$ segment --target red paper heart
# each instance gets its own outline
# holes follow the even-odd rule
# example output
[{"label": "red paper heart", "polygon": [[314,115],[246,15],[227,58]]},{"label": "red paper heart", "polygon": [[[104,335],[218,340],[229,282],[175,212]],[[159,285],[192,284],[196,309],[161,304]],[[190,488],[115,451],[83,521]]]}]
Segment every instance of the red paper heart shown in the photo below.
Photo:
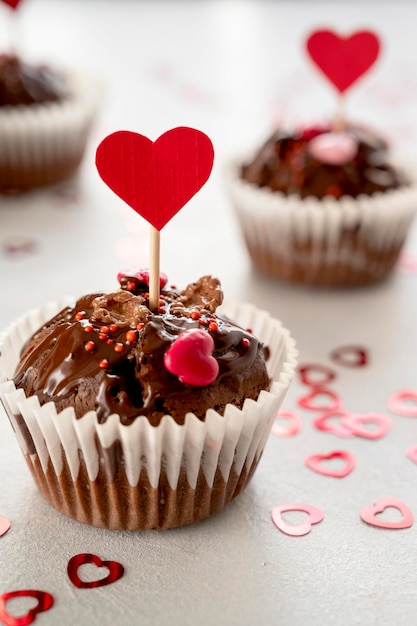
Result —
[{"label": "red paper heart", "polygon": [[[314,471],[323,475],[338,478],[346,477],[355,467],[355,457],[352,453],[345,451],[335,451],[326,455],[318,454],[309,456],[305,460],[305,465]],[[345,465],[342,469],[338,470],[328,468],[322,465],[322,461],[334,459],[336,458],[342,459],[345,463]]]},{"label": "red paper heart", "polygon": [[[390,396],[388,400],[388,407],[391,412],[397,414],[410,417],[417,417],[417,392],[413,390],[403,390],[395,393]],[[410,405],[405,402],[408,400],[416,403],[415,406]]]},{"label": "red paper heart", "polygon": [[[54,605],[54,599],[52,595],[45,591],[33,590],[20,590],[16,591],[8,592],[0,595],[0,622],[6,626],[27,626],[35,621],[37,614],[48,610]],[[17,617],[10,614],[6,609],[6,602],[9,600],[18,597],[26,597],[35,598],[38,602],[37,606],[30,609],[25,615]]]},{"label": "red paper heart", "polygon": [[[72,583],[79,588],[95,588],[110,584],[116,581],[122,577],[124,573],[124,567],[119,563],[115,561],[103,560],[97,555],[87,553],[83,553],[73,556],[68,563],[67,570],[68,575]],[[103,567],[109,569],[109,573],[106,577],[93,581],[85,582],[78,576],[78,568],[84,564],[93,564],[99,567]]]},{"label": "red paper heart", "polygon": [[330,30],[322,30],[311,33],[306,42],[308,53],[313,61],[341,94],[345,91],[364,74],[369,70],[378,57],[380,49],[380,42],[378,36],[370,31],[358,31],[347,37],[343,37]]},{"label": "red paper heart", "polygon": [[[324,519],[324,514],[319,508],[308,504],[287,504],[273,507],[271,514],[272,514],[272,519],[276,527],[285,534],[292,536],[302,536],[308,534],[311,530],[312,525],[319,523]],[[282,513],[290,511],[299,511],[307,513],[309,517],[305,519],[302,523],[295,525],[288,524],[282,517]]]},{"label": "red paper heart", "polygon": [[[361,519],[368,524],[378,527],[388,529],[402,529],[410,527],[413,525],[413,514],[409,507],[402,501],[396,498],[390,497],[383,497],[378,500],[372,505],[361,510],[360,515]],[[376,517],[378,513],[382,513],[387,507],[392,507],[398,509],[403,516],[400,521],[387,521],[380,518]]]},{"label": "red paper heart", "polygon": [[[326,366],[319,364],[307,364],[299,367],[299,371],[301,382],[306,385],[309,385],[313,387],[321,387],[331,382],[336,377],[336,373],[330,368]],[[318,374],[320,377],[318,379],[314,376]]]},{"label": "red paper heart", "polygon": [[[341,406],[341,399],[336,393],[329,389],[318,387],[313,389],[310,393],[297,399],[297,402],[299,406],[305,409],[315,411],[317,410],[322,411],[333,411],[338,410]],[[331,400],[332,404],[316,404],[312,401],[319,396],[327,396]]]},{"label": "red paper heart", "polygon": [[103,181],[132,208],[160,231],[165,225],[200,189],[208,179],[213,165],[214,151],[210,139],[200,131],[185,127],[178,127],[166,132],[153,142],[143,135],[128,131],[120,131],[107,136],[98,147],[96,155],[96,166]]},{"label": "red paper heart", "polygon": [[[301,431],[302,426],[302,422],[299,416],[294,411],[288,410],[280,410],[277,415],[273,424],[271,431],[271,433],[277,436],[282,437],[290,437],[296,434]],[[287,429],[280,426],[276,422],[282,419],[286,419],[288,423]]]},{"label": "red paper heart", "polygon": [[356,368],[366,366],[368,362],[368,355],[366,349],[359,346],[347,345],[348,346],[343,346],[336,349],[331,352],[330,357],[338,364],[347,367]]},{"label": "red paper heart", "polygon": [[215,347],[213,339],[209,333],[200,329],[191,329],[181,333],[164,355],[164,365],[169,372],[177,376],[180,380],[186,384],[196,386],[206,386],[211,384],[217,377],[219,370],[219,366],[216,360],[212,355]]},{"label": "red paper heart", "polygon": [[21,0],[2,0],[5,4],[9,6],[13,9],[17,9],[18,5],[19,5]]},{"label": "red paper heart", "polygon": [[[351,414],[346,417],[345,423],[351,430],[354,435],[369,439],[378,439],[386,435],[390,431],[392,423],[389,417],[383,414],[377,413],[371,413],[367,414]],[[363,426],[367,423],[377,423],[377,428],[370,430]]]},{"label": "red paper heart", "polygon": [[[335,410],[333,411],[329,411],[313,420],[313,426],[319,430],[331,433],[344,438],[350,438],[355,435],[349,425],[346,425],[345,419],[351,415],[349,412],[340,410]],[[341,418],[339,423],[332,422],[328,421],[335,418]]]},{"label": "red paper heart", "polygon": [[11,525],[10,520],[3,516],[0,516],[0,537],[5,534],[10,529]]}]

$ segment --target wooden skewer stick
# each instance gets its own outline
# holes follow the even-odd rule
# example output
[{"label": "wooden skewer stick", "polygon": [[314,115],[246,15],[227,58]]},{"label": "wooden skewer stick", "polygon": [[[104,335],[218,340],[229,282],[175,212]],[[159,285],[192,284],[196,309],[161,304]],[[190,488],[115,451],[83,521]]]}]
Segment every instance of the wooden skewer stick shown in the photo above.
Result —
[{"label": "wooden skewer stick", "polygon": [[333,119],[332,128],[333,132],[341,132],[346,130],[346,126],[345,109],[344,105],[345,103],[342,94],[339,98],[337,107],[336,112]]},{"label": "wooden skewer stick", "polygon": [[149,307],[153,312],[158,308],[160,295],[160,232],[151,225],[150,250],[150,261],[149,284]]}]

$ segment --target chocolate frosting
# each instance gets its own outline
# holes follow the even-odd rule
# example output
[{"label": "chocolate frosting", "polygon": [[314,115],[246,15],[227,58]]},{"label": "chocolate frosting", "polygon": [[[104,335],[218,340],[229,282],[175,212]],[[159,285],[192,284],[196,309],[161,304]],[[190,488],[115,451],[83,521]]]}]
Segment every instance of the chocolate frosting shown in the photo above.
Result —
[{"label": "chocolate frosting", "polygon": [[344,130],[356,140],[358,147],[355,157],[342,165],[330,165],[317,160],[309,150],[309,142],[322,133],[329,132],[330,128],[311,128],[292,134],[278,131],[269,138],[257,153],[253,160],[242,167],[241,174],[243,179],[260,187],[267,187],[274,191],[279,191],[286,195],[296,194],[303,198],[311,196],[321,199],[326,196],[340,197],[344,195],[355,197],[361,194],[371,195],[377,192],[383,192],[408,184],[406,178],[387,161],[387,143],[375,134],[358,127],[350,126]]},{"label": "chocolate frosting", "polygon": [[37,103],[54,102],[62,99],[66,96],[65,82],[62,76],[45,66],[32,66],[22,61],[17,56],[4,54],[0,56],[0,106],[5,106],[28,105]]},{"label": "chocolate frosting", "polygon": [[[41,328],[24,347],[14,378],[15,385],[25,389],[27,395],[36,394],[41,403],[54,400],[59,410],[67,406],[74,406],[78,418],[89,410],[96,410],[101,423],[112,413],[119,414],[124,424],[130,424],[138,415],[145,415],[156,425],[163,415],[170,413],[182,424],[186,412],[195,412],[202,420],[208,407],[220,408],[231,400],[241,406],[246,396],[257,397],[261,389],[270,386],[260,344],[252,334],[215,315],[216,306],[221,303],[222,295],[219,282],[211,277],[204,277],[181,292],[174,289],[162,290],[159,309],[153,312],[149,308],[146,286],[134,286],[135,294],[126,289],[126,281],[121,282],[122,290],[109,294],[93,294],[82,297],[73,307],[67,307]],[[183,331],[194,328],[204,329],[213,337],[215,349],[213,355],[219,366],[219,373],[213,384],[203,388],[188,386],[164,367],[164,354]]]}]

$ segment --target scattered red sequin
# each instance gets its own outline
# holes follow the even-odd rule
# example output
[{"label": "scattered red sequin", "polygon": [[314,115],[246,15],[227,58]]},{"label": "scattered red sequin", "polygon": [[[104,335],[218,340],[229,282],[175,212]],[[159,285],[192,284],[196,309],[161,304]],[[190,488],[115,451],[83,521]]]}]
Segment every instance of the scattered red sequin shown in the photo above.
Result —
[{"label": "scattered red sequin", "polygon": [[[7,592],[0,595],[0,622],[6,626],[28,626],[34,622],[38,613],[44,612],[50,609],[54,603],[54,597],[49,593],[44,591],[29,589],[25,590],[22,590]],[[29,609],[27,613],[18,617],[11,615],[6,609],[6,601],[19,597],[35,598],[38,603],[35,607]]]},{"label": "scattered red sequin", "polygon": [[417,464],[417,445],[415,445],[407,449],[406,454],[408,458],[412,461]]},{"label": "scattered red sequin", "polygon": [[[89,553],[84,553],[73,556],[68,562],[67,571],[70,581],[78,588],[94,588],[108,585],[120,579],[124,573],[124,567],[118,561],[102,560],[99,556]],[[78,574],[79,567],[85,564],[93,564],[101,568],[105,568],[109,570],[109,574],[105,577],[97,580],[87,582],[82,580]]]},{"label": "scattered red sequin", "polygon": [[[411,527],[413,524],[413,514],[410,508],[402,501],[397,498],[391,497],[382,497],[375,502],[372,506],[366,507],[361,510],[360,515],[361,519],[368,524],[381,528],[388,529],[403,529]],[[402,514],[402,519],[398,521],[392,521],[386,520],[378,516],[388,508],[396,508]]]},{"label": "scattered red sequin", "polygon": [[[317,454],[308,456],[305,460],[305,463],[308,468],[320,474],[327,476],[338,478],[342,478],[351,473],[355,466],[356,461],[354,455],[347,451],[334,451],[327,454]],[[340,469],[332,469],[323,465],[321,462],[334,459],[340,459],[344,461],[344,466]]]},{"label": "scattered red sequin", "polygon": [[411,390],[401,390],[390,395],[388,399],[388,408],[392,413],[405,416],[412,417],[417,417],[417,391]]},{"label": "scattered red sequin", "polygon": [[9,519],[3,516],[0,516],[0,537],[6,534],[9,529],[10,529],[11,525],[11,523]]},{"label": "scattered red sequin", "polygon": [[330,353],[330,358],[338,364],[347,367],[356,368],[366,366],[369,360],[368,353],[366,349],[362,347],[353,345],[348,345],[337,348]]},{"label": "scattered red sequin", "polygon": [[[312,505],[294,503],[296,504],[286,504],[273,507],[271,514],[273,522],[280,531],[291,536],[302,536],[307,534],[311,531],[312,525],[320,523],[324,518],[324,514],[319,508]],[[295,511],[307,513],[308,517],[299,524],[295,525],[287,523],[282,517],[282,513]]]},{"label": "scattered red sequin", "polygon": [[[302,426],[302,422],[299,416],[294,411],[288,410],[280,410],[275,418],[274,422],[272,426],[271,433],[279,437],[290,437],[296,435],[301,430]],[[276,423],[281,420],[284,419],[288,421],[288,425],[286,429]]]},{"label": "scattered red sequin", "polygon": [[323,387],[332,381],[336,378],[336,374],[334,370],[326,366],[319,364],[308,364],[299,366],[298,370],[300,375],[301,382],[306,385],[309,385],[313,387]]},{"label": "scattered red sequin", "polygon": [[[332,390],[323,387],[316,387],[306,395],[298,398],[297,402],[299,406],[305,409],[315,411],[317,410],[322,411],[334,411],[339,409],[342,403],[340,397]],[[324,398],[328,398],[330,402],[320,404],[314,402],[315,399],[320,397]]]}]

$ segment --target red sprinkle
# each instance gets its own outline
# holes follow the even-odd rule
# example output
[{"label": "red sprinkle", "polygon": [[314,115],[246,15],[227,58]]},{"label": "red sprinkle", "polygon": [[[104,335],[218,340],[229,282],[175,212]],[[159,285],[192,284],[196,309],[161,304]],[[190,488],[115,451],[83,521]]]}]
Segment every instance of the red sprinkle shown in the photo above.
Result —
[{"label": "red sprinkle", "polygon": [[201,312],[199,311],[192,311],[190,314],[190,318],[194,320],[196,320],[200,319],[201,315]]},{"label": "red sprinkle", "polygon": [[208,326],[209,331],[213,331],[213,332],[218,330],[218,326],[216,322],[212,321],[211,321]]},{"label": "red sprinkle", "polygon": [[134,291],[136,288],[136,283],[132,281],[129,281],[127,284],[127,289],[131,291]]},{"label": "red sprinkle", "polygon": [[106,342],[109,346],[110,345],[114,343],[114,340],[109,338],[109,340],[108,338]]},{"label": "red sprinkle", "polygon": [[126,334],[126,341],[131,343],[132,342],[136,341],[137,337],[137,331],[135,330],[129,330]]},{"label": "red sprinkle", "polygon": [[201,318],[203,319],[199,319],[199,324],[205,326],[206,326],[208,322],[205,319]]},{"label": "red sprinkle", "polygon": [[139,331],[143,329],[144,327],[144,323],[141,322],[137,324],[136,329]]},{"label": "red sprinkle", "polygon": [[249,327],[245,330],[248,330],[246,331],[252,334],[253,332],[252,328]]},{"label": "red sprinkle", "polygon": [[94,342],[90,340],[85,343],[84,347],[86,351],[90,352],[94,351],[95,347],[95,343]]},{"label": "red sprinkle", "polygon": [[101,326],[100,332],[106,334],[108,334],[110,331],[109,327],[105,326],[103,326],[102,328]]},{"label": "red sprinkle", "polygon": [[338,198],[339,198],[342,194],[341,188],[336,185],[330,185],[326,190],[326,195],[328,195]]},{"label": "red sprinkle", "polygon": [[166,311],[165,307],[161,306],[159,306],[157,310],[160,313],[165,313]]},{"label": "red sprinkle", "polygon": [[249,339],[245,338],[243,338],[241,342],[244,347],[248,347],[250,346],[250,342]]},{"label": "red sprinkle", "polygon": [[107,340],[107,334],[103,333],[100,332],[98,336],[100,340],[105,341],[103,340]]},{"label": "red sprinkle", "polygon": [[114,324],[111,324],[109,327],[109,331],[112,333],[117,332],[118,328],[118,326]]},{"label": "red sprinkle", "polygon": [[86,315],[86,311],[82,310],[83,311],[80,311],[75,314],[75,318],[76,320],[80,320],[84,319]]},{"label": "red sprinkle", "polygon": [[124,347],[122,343],[116,343],[114,347],[114,350],[117,352],[122,352]]},{"label": "red sprinkle", "polygon": [[93,332],[94,329],[92,325],[87,325],[84,327],[84,331],[87,332]]},{"label": "red sprinkle", "polygon": [[109,361],[107,359],[103,359],[99,364],[100,368],[105,369],[107,369],[109,366]]}]

